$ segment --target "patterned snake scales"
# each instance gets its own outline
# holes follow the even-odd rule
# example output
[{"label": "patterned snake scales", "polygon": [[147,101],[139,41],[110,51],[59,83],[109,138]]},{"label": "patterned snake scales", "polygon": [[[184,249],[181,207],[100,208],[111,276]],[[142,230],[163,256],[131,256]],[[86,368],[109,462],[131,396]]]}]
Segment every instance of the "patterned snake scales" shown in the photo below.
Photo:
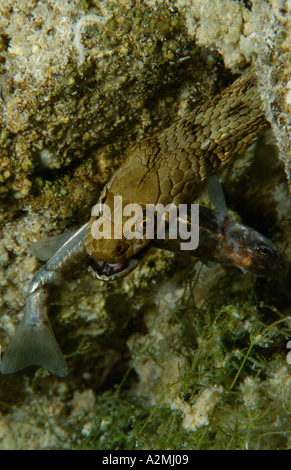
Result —
[{"label": "patterned snake scales", "polygon": [[[256,80],[253,74],[248,71],[222,92],[208,101],[200,105],[162,132],[140,142],[132,148],[123,164],[115,173],[101,194],[99,201],[100,208],[104,202],[110,207],[111,215],[114,216],[114,196],[122,196],[123,205],[133,203],[141,205],[161,203],[165,206],[170,203],[177,205],[193,202],[212,174],[217,172],[233,159],[235,155],[244,151],[267,125],[258,93],[256,89]],[[145,237],[141,239],[100,239],[96,240],[92,234],[92,226],[97,217],[93,215],[90,219],[85,238],[86,251],[96,260],[108,263],[124,263],[150,242]],[[124,216],[122,224],[127,220]],[[113,221],[109,221],[113,229]]]}]

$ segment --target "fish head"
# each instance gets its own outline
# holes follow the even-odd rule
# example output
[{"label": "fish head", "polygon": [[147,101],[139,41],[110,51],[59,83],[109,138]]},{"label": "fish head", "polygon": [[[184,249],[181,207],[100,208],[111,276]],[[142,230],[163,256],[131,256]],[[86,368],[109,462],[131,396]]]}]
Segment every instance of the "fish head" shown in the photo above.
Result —
[{"label": "fish head", "polygon": [[249,272],[257,276],[274,278],[275,277],[282,277],[286,275],[288,270],[288,264],[286,256],[274,243],[255,230],[243,224],[228,219],[225,224],[224,228],[225,246],[225,255],[229,263],[239,268],[244,272]]}]

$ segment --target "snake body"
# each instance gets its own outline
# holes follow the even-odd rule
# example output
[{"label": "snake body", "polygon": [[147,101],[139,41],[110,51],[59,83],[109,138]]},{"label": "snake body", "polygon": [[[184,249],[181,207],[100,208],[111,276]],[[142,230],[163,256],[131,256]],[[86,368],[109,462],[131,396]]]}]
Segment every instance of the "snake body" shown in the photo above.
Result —
[{"label": "snake body", "polygon": [[[107,204],[114,217],[114,196],[121,196],[123,205],[133,203],[143,206],[147,204],[161,204],[166,205],[172,203],[176,205],[193,202],[211,175],[217,172],[233,159],[235,155],[244,151],[267,125],[262,109],[261,101],[256,89],[256,80],[252,72],[247,72],[218,95],[202,104],[160,133],[138,143],[129,151],[128,156],[101,193],[99,204]],[[88,253],[96,260],[108,263],[124,263],[133,256],[149,242],[146,238],[129,240],[124,237],[118,240],[113,237],[109,239],[95,239],[92,227],[98,216],[92,214],[85,237],[85,243]],[[124,226],[126,217],[121,221]],[[111,219],[112,229],[115,224]]]}]

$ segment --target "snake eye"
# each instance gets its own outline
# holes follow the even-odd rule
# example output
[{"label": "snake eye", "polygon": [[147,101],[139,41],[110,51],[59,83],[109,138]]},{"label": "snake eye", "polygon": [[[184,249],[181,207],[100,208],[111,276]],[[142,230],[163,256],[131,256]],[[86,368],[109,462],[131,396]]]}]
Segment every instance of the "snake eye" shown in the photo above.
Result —
[{"label": "snake eye", "polygon": [[257,253],[260,255],[265,256],[263,257],[269,256],[273,256],[274,252],[273,251],[270,247],[263,245],[257,248]]},{"label": "snake eye", "polygon": [[96,220],[100,219],[99,218],[103,216],[103,211],[101,210],[96,216]]},{"label": "snake eye", "polygon": [[137,218],[136,227],[136,231],[141,234],[144,235],[146,230],[148,230],[148,231],[152,228],[153,224],[153,218],[151,214],[146,213],[146,210],[144,210],[142,214],[141,213],[138,219]]},{"label": "snake eye", "polygon": [[148,226],[146,225],[152,224],[152,218],[147,216],[144,216],[142,222],[142,224],[141,224],[144,229]]}]

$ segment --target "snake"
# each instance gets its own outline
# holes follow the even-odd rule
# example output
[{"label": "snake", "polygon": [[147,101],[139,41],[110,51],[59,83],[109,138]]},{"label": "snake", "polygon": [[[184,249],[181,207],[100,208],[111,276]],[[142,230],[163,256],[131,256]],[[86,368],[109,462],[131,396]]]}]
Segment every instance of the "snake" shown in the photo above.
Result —
[{"label": "snake", "polygon": [[[268,125],[263,112],[262,105],[257,89],[255,74],[250,70],[236,80],[228,87],[213,98],[199,105],[162,132],[139,142],[130,149],[123,163],[103,189],[97,204],[99,212],[91,215],[85,237],[86,250],[101,268],[95,274],[102,277],[102,267],[107,270],[109,264],[116,271],[123,271],[130,260],[150,242],[146,237],[129,239],[123,235],[118,240],[114,237],[98,239],[94,236],[94,226],[105,204],[110,212],[108,223],[112,233],[119,232],[129,218],[124,215],[118,224],[122,227],[116,227],[114,216],[118,208],[114,202],[119,196],[124,207],[128,204],[138,204],[145,210],[145,205],[191,204],[206,185],[211,175],[218,172],[233,160],[236,155],[243,152]],[[142,225],[146,216],[145,212],[138,222]]]},{"label": "snake", "polygon": [[[29,286],[26,299],[24,316],[4,354],[0,368],[2,374],[14,373],[31,365],[38,365],[61,377],[65,376],[68,370],[66,362],[53,333],[48,316],[50,300],[55,288],[82,264],[87,264],[93,275],[102,280],[113,280],[125,275],[135,268],[151,244],[172,251],[180,250],[180,239],[171,239],[169,229],[164,240],[146,238],[143,228],[148,216],[146,205],[170,205],[191,204],[206,185],[211,186],[216,174],[238,154],[244,151],[267,126],[259,96],[257,92],[255,75],[248,71],[218,95],[202,104],[160,133],[141,141],[131,148],[124,162],[106,185],[92,210],[90,220],[76,231],[56,236],[51,239],[37,241],[32,250],[34,255],[46,262],[35,274]],[[217,200],[217,212],[200,206],[198,224],[196,228],[199,232],[199,244],[197,248],[185,252],[203,259],[231,265],[260,276],[274,277],[286,275],[287,263],[285,255],[270,241],[253,229],[230,219],[227,215],[223,198],[216,185],[212,199]],[[123,229],[130,216],[122,211],[122,218],[115,217],[120,205],[137,204],[143,209],[135,223],[140,229],[140,237],[127,237]],[[95,227],[100,221],[122,236],[97,239]],[[189,217],[176,222],[192,227],[194,222]]]}]

